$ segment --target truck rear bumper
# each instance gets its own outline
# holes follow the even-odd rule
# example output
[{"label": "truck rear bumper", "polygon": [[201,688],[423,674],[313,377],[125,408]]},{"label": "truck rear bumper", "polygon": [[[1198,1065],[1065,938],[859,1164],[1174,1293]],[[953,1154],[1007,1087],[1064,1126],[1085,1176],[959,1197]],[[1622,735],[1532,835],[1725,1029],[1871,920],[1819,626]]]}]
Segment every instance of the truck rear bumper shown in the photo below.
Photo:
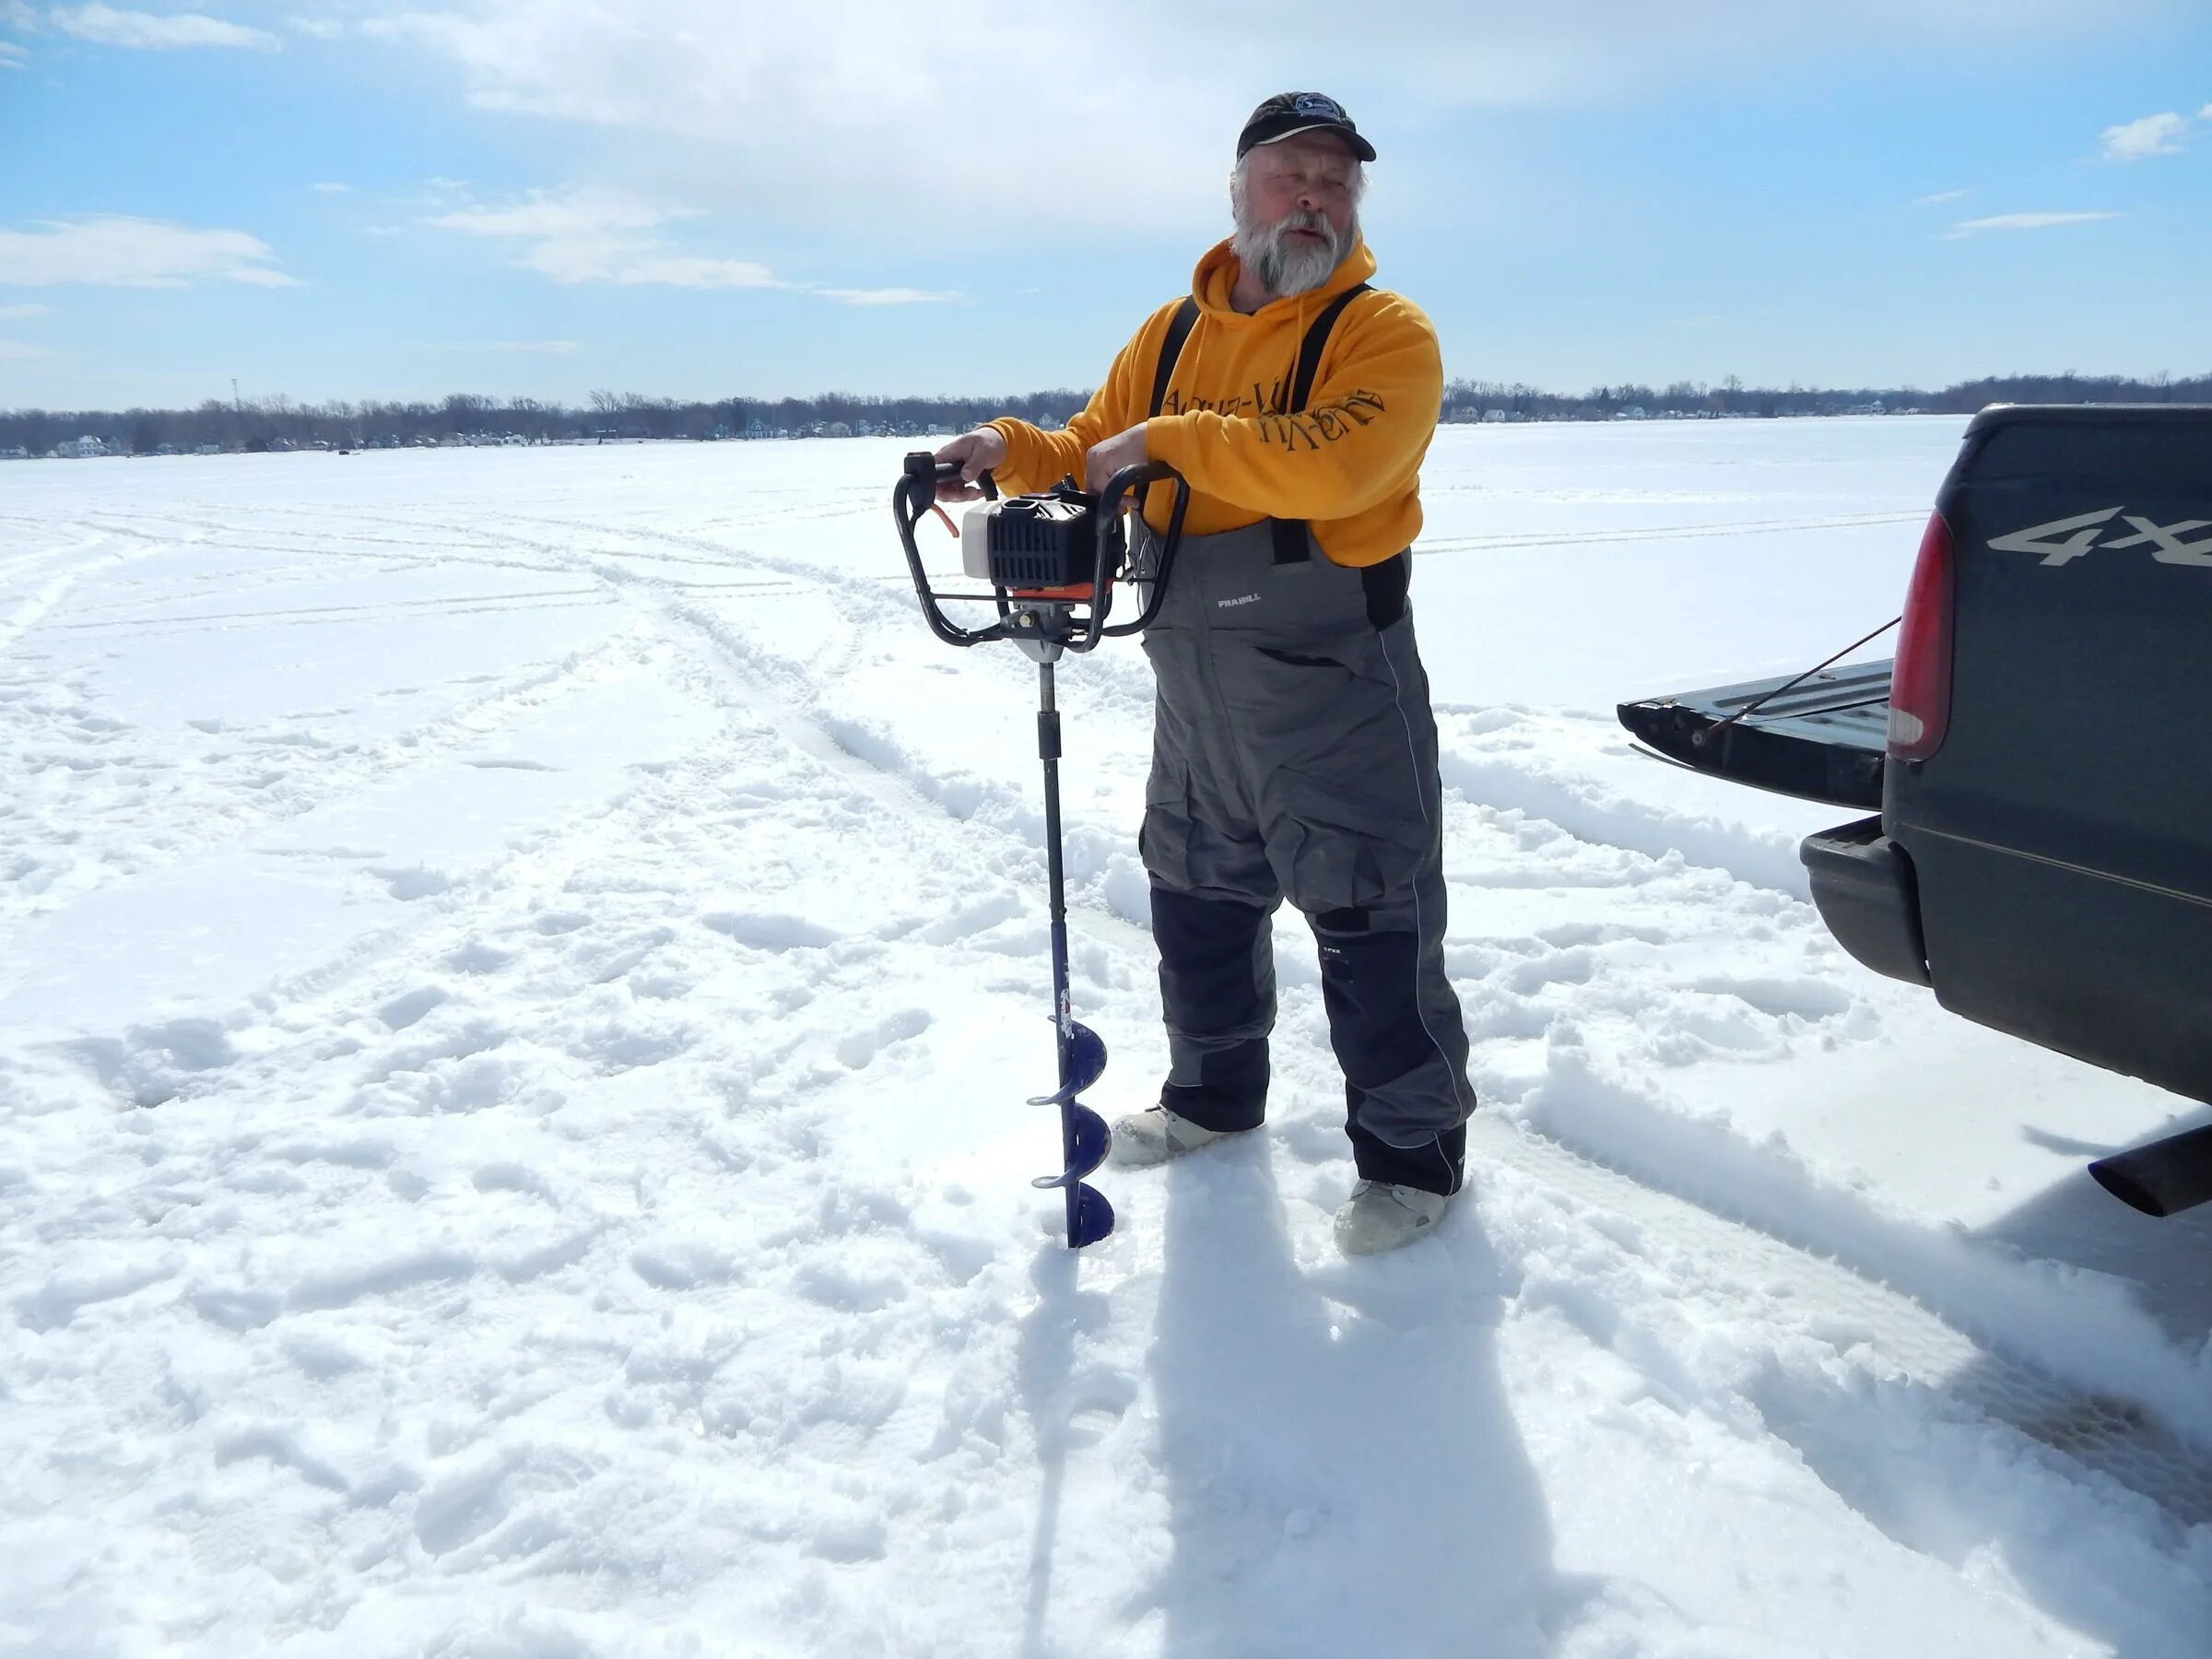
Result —
[{"label": "truck rear bumper", "polygon": [[1807,837],[1800,846],[1800,858],[1808,869],[1813,898],[1825,924],[1840,943],[1861,964],[1889,978],[1931,987],[1912,865],[1903,851],[1883,833],[1879,817],[1863,819]]}]

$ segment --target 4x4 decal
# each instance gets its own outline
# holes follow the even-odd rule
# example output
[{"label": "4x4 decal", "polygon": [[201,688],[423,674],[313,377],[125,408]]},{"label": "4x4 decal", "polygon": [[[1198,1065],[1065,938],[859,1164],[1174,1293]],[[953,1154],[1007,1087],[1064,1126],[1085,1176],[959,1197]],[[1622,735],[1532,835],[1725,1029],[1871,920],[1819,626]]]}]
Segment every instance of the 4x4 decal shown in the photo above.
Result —
[{"label": "4x4 decal", "polygon": [[[2117,507],[2046,523],[1989,540],[1990,550],[2039,554],[2044,566],[2061,566],[2094,549],[2114,551],[2147,547],[2159,563],[2212,568],[2212,535],[2197,534],[2212,529],[2212,520],[2191,520],[2162,525]],[[2112,540],[2100,540],[2116,518],[2136,533]]]}]

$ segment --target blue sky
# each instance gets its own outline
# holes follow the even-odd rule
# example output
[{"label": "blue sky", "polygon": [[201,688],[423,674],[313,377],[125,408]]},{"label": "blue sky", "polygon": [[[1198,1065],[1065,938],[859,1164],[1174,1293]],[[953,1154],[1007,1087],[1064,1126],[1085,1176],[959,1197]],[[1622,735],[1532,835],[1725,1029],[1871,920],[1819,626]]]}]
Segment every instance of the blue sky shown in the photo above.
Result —
[{"label": "blue sky", "polygon": [[961,1],[763,6],[722,0],[418,0],[411,6],[206,0],[193,10],[0,0],[0,407],[194,404],[206,396],[430,397],[463,390],[580,402],[595,386],[678,395],[1007,391],[1095,383],[1121,342],[1226,228],[1225,176],[1242,116],[1270,91],[1313,86],[1340,97],[1379,148],[1364,218],[1382,274],[1435,319],[1450,374],[1573,390],[1620,380],[1936,385],[1985,372],[2212,371],[2212,5],[2203,0],[1483,0],[1195,9],[1147,0],[1018,9]]}]

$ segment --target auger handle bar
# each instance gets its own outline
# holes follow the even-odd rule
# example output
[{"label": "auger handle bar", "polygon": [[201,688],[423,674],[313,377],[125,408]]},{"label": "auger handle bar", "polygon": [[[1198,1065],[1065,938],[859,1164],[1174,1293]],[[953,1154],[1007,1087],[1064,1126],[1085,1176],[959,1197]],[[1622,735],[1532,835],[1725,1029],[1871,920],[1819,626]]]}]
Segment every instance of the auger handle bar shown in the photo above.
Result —
[{"label": "auger handle bar", "polygon": [[[990,594],[940,594],[931,587],[913,533],[922,517],[936,507],[937,486],[961,480],[960,463],[937,461],[926,451],[908,453],[893,500],[894,519],[924,618],[941,641],[963,648],[1014,637],[1018,601],[1030,618],[1044,606],[1087,606],[1086,614],[1059,642],[1078,654],[1094,649],[1102,637],[1122,637],[1140,631],[1153,621],[1164,596],[1189,501],[1190,488],[1182,476],[1164,462],[1140,462],[1114,474],[1092,507],[1096,549],[1088,596],[1073,598],[994,585]],[[1129,491],[1156,482],[1172,482],[1174,494],[1168,531],[1161,542],[1156,568],[1143,577],[1151,588],[1142,612],[1134,621],[1105,627],[1112,604],[1112,584],[1127,554],[1119,505]],[[945,615],[940,600],[981,600],[988,597],[995,604],[1000,620],[977,629],[962,627]],[[978,477],[988,500],[999,498],[995,483],[988,471]],[[1020,629],[1026,637],[1034,637],[1034,623]]]}]

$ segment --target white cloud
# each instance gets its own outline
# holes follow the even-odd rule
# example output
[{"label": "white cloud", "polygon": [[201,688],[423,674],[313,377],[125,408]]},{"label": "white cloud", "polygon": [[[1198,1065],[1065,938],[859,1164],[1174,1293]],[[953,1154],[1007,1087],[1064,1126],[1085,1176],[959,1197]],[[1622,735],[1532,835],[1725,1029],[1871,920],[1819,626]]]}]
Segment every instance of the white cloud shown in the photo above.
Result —
[{"label": "white cloud", "polygon": [[1956,189],[1932,194],[1916,199],[1914,206],[1930,206],[1940,205],[1963,198],[1971,193],[1965,189]]},{"label": "white cloud", "polygon": [[[519,200],[499,205],[469,204],[431,215],[425,222],[434,227],[477,237],[523,243],[516,264],[564,285],[664,286],[701,289],[772,289],[803,291],[848,305],[875,306],[953,302],[961,295],[907,287],[856,288],[786,280],[759,262],[694,254],[671,249],[662,233],[663,226],[704,217],[700,211],[601,188],[580,188],[563,192],[534,191]],[[441,181],[452,192],[465,189],[449,181]]]},{"label": "white cloud", "polygon": [[926,290],[894,287],[865,289],[828,288],[814,290],[828,299],[849,305],[874,306],[942,303],[959,302],[964,297],[957,292]]},{"label": "white cloud", "polygon": [[2086,212],[2024,212],[1960,222],[1944,234],[1944,240],[1959,240],[1986,231],[2030,230],[2059,226],[2115,219],[2123,217],[2120,213],[2108,211]]},{"label": "white cloud", "polygon": [[275,52],[281,50],[281,42],[274,34],[195,13],[154,14],[116,9],[96,3],[71,7],[54,7],[47,13],[48,21],[65,33],[97,43],[127,49],[158,50],[210,47]]},{"label": "white cloud", "polygon": [[[656,0],[647,8],[600,0],[418,0],[358,25],[365,38],[444,65],[475,107],[677,139],[618,147],[637,179],[696,203],[922,240],[1013,240],[1068,225],[1136,232],[1218,224],[1226,215],[1224,179],[1239,124],[1263,92],[1323,80],[1380,139],[1382,172],[1414,177],[1440,124],[1465,109],[1607,107],[1683,83],[1733,91],[1771,65],[1911,53],[1913,48],[2109,28],[2115,15],[2153,11],[2163,0],[1588,0],[1547,7],[1516,0],[1406,0],[1361,11],[1355,29],[1335,0],[1277,0],[1257,29],[1249,8],[1178,6],[1168,0],[1094,0],[1085,6],[1006,7],[988,0],[940,0],[928,10],[931,40],[990,41],[990,51],[917,49],[912,0],[841,0],[833,7],[747,6],[738,25],[727,0]],[[1100,51],[1100,41],[1157,42],[1159,50]]]},{"label": "white cloud", "polygon": [[0,285],[41,287],[71,284],[125,287],[182,287],[200,277],[268,287],[296,286],[294,279],[272,265],[273,252],[256,237],[238,230],[196,229],[174,223],[116,216],[94,216],[69,221],[41,221],[40,229],[0,231]]},{"label": "white cloud", "polygon": [[297,34],[314,39],[328,41],[342,38],[346,32],[346,26],[335,18],[313,18],[293,15],[285,19],[286,27]]},{"label": "white cloud", "polygon": [[[699,259],[669,253],[656,232],[669,221],[698,216],[610,190],[583,188],[562,193],[541,189],[501,206],[471,205],[433,215],[428,224],[465,235],[528,243],[515,263],[558,283],[671,283],[677,288],[770,288],[775,281],[762,266],[726,259]],[[443,194],[461,189],[450,179],[437,179]]]},{"label": "white cloud", "polygon": [[2198,113],[2198,119],[2207,121],[2212,121],[2212,103],[2207,103]]},{"label": "white cloud", "polygon": [[0,41],[0,69],[22,69],[28,62],[29,55],[25,49],[7,41]]},{"label": "white cloud", "polygon": [[49,349],[17,341],[0,340],[0,360],[49,360],[58,359],[64,355]]},{"label": "white cloud", "polygon": [[25,303],[0,305],[0,319],[20,319],[34,318],[52,314],[53,308],[43,304]]},{"label": "white cloud", "polygon": [[2183,116],[2170,111],[2104,129],[2100,140],[2104,159],[2120,162],[2131,162],[2157,156],[2181,153],[2189,124]]},{"label": "white cloud", "polygon": [[318,182],[312,186],[312,190],[318,194],[348,194],[352,188],[344,182]]},{"label": "white cloud", "polygon": [[657,231],[669,221],[700,217],[694,210],[663,206],[631,195],[600,189],[580,189],[562,194],[536,191],[517,202],[493,206],[472,205],[432,216],[429,225],[474,236],[527,241],[517,263],[564,285],[602,282],[626,286],[660,285],[704,288],[754,288],[784,287],[765,266],[750,262],[670,253]]},{"label": "white cloud", "polygon": [[[652,229],[672,218],[689,217],[629,195],[585,188],[562,194],[535,190],[520,202],[496,207],[471,206],[439,215],[429,221],[435,226],[481,237],[579,238]],[[450,192],[464,188],[452,180],[431,180],[429,185]]]}]

